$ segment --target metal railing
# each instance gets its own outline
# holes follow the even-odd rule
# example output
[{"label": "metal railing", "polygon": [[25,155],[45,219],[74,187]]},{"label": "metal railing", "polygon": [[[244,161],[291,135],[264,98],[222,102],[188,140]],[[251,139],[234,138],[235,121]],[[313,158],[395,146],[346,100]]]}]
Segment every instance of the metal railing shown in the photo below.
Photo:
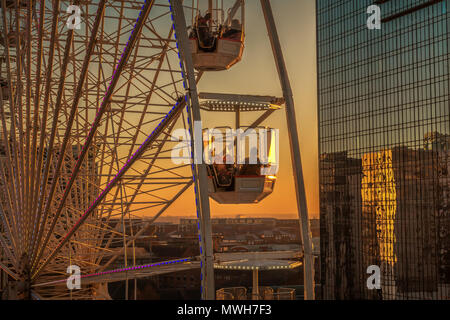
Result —
[{"label": "metal railing", "polygon": [[259,287],[259,291],[256,297],[244,287],[233,287],[231,288],[223,288],[216,291],[216,299],[219,300],[295,300],[295,289],[291,288],[279,288],[275,291],[272,287]]},{"label": "metal railing", "polygon": [[216,291],[216,299],[219,300],[246,300],[247,298],[247,289],[244,287],[234,287],[232,288],[223,288]]}]

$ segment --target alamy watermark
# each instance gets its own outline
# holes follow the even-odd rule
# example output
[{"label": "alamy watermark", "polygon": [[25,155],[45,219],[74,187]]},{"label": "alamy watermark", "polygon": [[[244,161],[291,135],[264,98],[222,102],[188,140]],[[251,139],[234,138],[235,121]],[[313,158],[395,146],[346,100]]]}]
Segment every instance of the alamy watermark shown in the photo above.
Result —
[{"label": "alamy watermark", "polygon": [[369,290],[380,289],[381,289],[381,270],[379,266],[376,265],[372,265],[367,268],[367,274],[371,274],[368,278],[366,283]]},{"label": "alamy watermark", "polygon": [[79,266],[75,265],[71,265],[67,267],[67,273],[71,275],[69,277],[66,281],[67,288],[70,290],[77,290],[81,289],[81,270]]},{"label": "alamy watermark", "polygon": [[[185,129],[177,129],[172,133],[171,140],[179,142],[172,150],[171,157],[173,163],[178,165],[185,164],[202,164],[203,162],[209,165],[216,164],[247,164],[262,165],[261,175],[274,175],[278,172],[279,166],[279,129],[232,129],[227,128],[224,132],[218,129],[209,129],[203,130],[201,121],[195,121],[194,125],[193,144],[189,130]],[[195,147],[192,152],[192,145]]]},{"label": "alamy watermark", "polygon": [[68,19],[66,23],[68,29],[72,30],[77,29],[77,30],[81,29],[81,10],[79,6],[75,5],[69,5],[66,11],[69,14],[71,14]]},{"label": "alamy watermark", "polygon": [[369,30],[380,30],[381,28],[381,8],[376,5],[372,5],[367,8],[367,14],[371,14],[370,15],[367,21],[367,26]]}]

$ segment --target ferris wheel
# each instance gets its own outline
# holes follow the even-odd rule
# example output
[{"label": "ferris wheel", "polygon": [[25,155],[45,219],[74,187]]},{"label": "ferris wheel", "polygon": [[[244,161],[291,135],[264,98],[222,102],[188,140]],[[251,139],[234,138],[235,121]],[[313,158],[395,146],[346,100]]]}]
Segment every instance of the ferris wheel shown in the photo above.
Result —
[{"label": "ferris wheel", "polygon": [[[202,299],[214,299],[214,260],[209,199],[223,204],[256,203],[270,195],[275,187],[276,175],[260,164],[252,165],[234,158],[224,164],[195,162],[204,152],[191,139],[183,149],[188,151],[189,161],[175,162],[171,157],[181,144],[173,135],[174,130],[184,129],[193,139],[202,129],[195,126],[205,112],[233,112],[236,116],[235,129],[243,127],[248,131],[258,127],[285,104],[288,121],[302,230],[307,298],[313,298],[311,245],[292,96],[269,1],[261,1],[283,89],[282,97],[207,93],[198,92],[197,86],[205,72],[225,72],[241,61],[245,47],[245,1],[152,0],[42,1],[0,0],[1,9],[0,38],[0,253],[1,290],[6,299],[77,299],[108,298],[105,282],[144,277],[153,271],[172,272],[193,266],[201,269]],[[198,218],[200,256],[138,265],[135,256],[136,240],[184,193],[193,188]],[[65,281],[75,265],[81,272],[81,288],[69,291]],[[255,120],[245,125],[239,120],[243,112],[254,114]],[[273,141],[269,138],[262,143],[267,150],[271,150]],[[118,268],[113,262],[122,258],[125,264]],[[144,215],[151,218],[143,220],[134,219]]]}]

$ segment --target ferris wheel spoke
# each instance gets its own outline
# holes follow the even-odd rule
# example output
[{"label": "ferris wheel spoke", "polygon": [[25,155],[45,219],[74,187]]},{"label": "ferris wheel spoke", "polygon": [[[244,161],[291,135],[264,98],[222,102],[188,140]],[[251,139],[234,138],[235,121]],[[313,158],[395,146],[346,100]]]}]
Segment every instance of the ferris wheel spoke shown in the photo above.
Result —
[{"label": "ferris wheel spoke", "polygon": [[[147,108],[149,107],[151,98],[154,91],[154,86],[157,81],[159,74],[158,70],[160,70],[166,56],[167,50],[169,46],[169,41],[165,41],[165,44],[162,49],[162,52],[156,55],[161,56],[157,67],[155,75],[153,76],[152,85],[146,98],[143,110],[139,112],[141,115],[137,126],[134,126],[135,130],[135,134],[132,135],[130,143],[131,144],[128,155],[123,160],[127,160],[131,155],[132,150],[134,150],[136,143],[139,134],[144,134],[144,132],[141,128],[143,127],[144,123],[144,118],[147,113],[148,115]],[[116,134],[114,145],[118,145],[119,141],[117,140],[122,133],[123,127],[124,123],[131,125],[125,118],[126,106],[128,99],[128,95],[131,84],[130,80],[127,85],[126,94],[124,101],[125,105],[121,109],[119,124],[119,133]],[[137,188],[134,188],[134,192],[130,199],[132,199],[127,205],[123,213],[129,212],[128,211],[132,201],[133,202],[142,185],[141,183]],[[151,165],[149,165],[143,175],[142,181],[144,181],[146,175],[151,168]],[[119,195],[119,189],[116,189],[116,192],[112,199],[116,199]],[[168,38],[169,40],[172,36],[173,31],[171,29],[169,32]],[[117,155],[113,153],[112,160],[113,162],[115,157],[117,163]],[[111,176],[111,170],[114,166],[110,165],[110,169],[109,176]],[[157,119],[153,119],[149,121],[152,122],[159,120]],[[150,64],[155,60],[153,60],[149,62],[149,66]],[[133,76],[131,73],[129,77]],[[135,63],[133,69],[135,69]],[[114,150],[116,148],[111,148]],[[136,87],[136,83],[134,86]]]},{"label": "ferris wheel spoke", "polygon": [[[3,187],[7,196],[9,206],[10,210],[11,223],[14,230],[14,243],[17,250],[21,247],[17,246],[20,244],[19,235],[19,227],[16,215],[19,211],[18,199],[15,195],[15,185],[17,182],[14,177],[12,166],[13,163],[10,148],[5,147],[6,158],[0,167],[2,176]],[[3,106],[3,99],[2,94],[0,89],[0,112],[2,120],[3,142],[4,146],[8,146],[9,144],[8,134],[6,122],[6,117]],[[6,179],[5,167],[7,168],[10,179]],[[3,211],[2,215],[5,215],[7,211]]]},{"label": "ferris wheel spoke", "polygon": [[[19,172],[20,176],[19,180],[22,199],[20,205],[22,212],[20,216],[20,221],[22,228],[22,241],[26,242],[27,235],[26,231],[27,223],[27,216],[25,212],[23,212],[23,200],[25,196],[25,190],[24,175],[25,171],[24,164],[24,128],[23,123],[24,119],[23,115],[22,94],[22,73],[23,69],[22,62],[22,35],[20,31],[20,19],[17,0],[14,2],[15,12],[15,29],[16,47],[15,45],[16,53],[16,72],[17,76],[16,81],[16,93],[15,107],[18,112],[18,125],[19,147],[19,156],[20,154],[19,163],[20,167]],[[10,64],[9,56],[7,64]]]},{"label": "ferris wheel spoke", "polygon": [[112,188],[116,186],[118,182],[126,172],[139,158],[161,133],[178,113],[182,111],[184,104],[179,102],[167,115],[165,120],[161,122],[158,126],[148,137],[145,141],[109,183],[106,187],[81,217],[78,221],[59,243],[49,256],[32,276],[32,279],[36,277],[42,269],[61,249],[61,248],[67,241],[80,227],[93,211],[106,196],[110,192]]},{"label": "ferris wheel spoke", "polygon": [[[31,210],[30,212],[33,217],[34,223],[39,223],[40,213],[37,213],[38,206],[37,204],[41,180],[41,174],[43,170],[42,166],[44,158],[44,154],[46,153],[47,157],[51,157],[52,150],[45,150],[46,129],[47,127],[48,113],[50,98],[50,91],[51,87],[54,62],[55,45],[57,40],[58,16],[60,4],[60,0],[54,0],[53,5],[52,26],[49,52],[48,59],[48,64],[46,70],[46,75],[43,108],[41,116],[39,146],[37,152],[37,158],[33,170],[35,177],[34,182],[34,186],[31,186],[32,190],[30,197],[32,201]],[[32,239],[30,243],[34,243]],[[31,239],[34,238],[32,234]]]},{"label": "ferris wheel spoke", "polygon": [[[43,59],[43,46],[45,15],[45,1],[40,1],[40,6],[39,10],[40,12],[39,19],[36,14],[38,30],[39,28],[38,43],[38,49],[36,53],[37,57],[36,74],[35,81],[34,104],[33,130],[32,134],[31,151],[30,176],[28,189],[27,212],[31,212],[33,207],[32,194],[35,181],[35,175],[34,175],[36,163],[37,150],[38,128],[40,104],[41,83],[41,79]],[[36,226],[36,221],[34,216],[32,216],[32,233],[31,239],[33,239]]]},{"label": "ferris wheel spoke", "polygon": [[[152,219],[144,224],[137,233],[133,236],[128,238],[127,246],[129,245],[141,236],[167,209],[171,205],[187,190],[193,185],[193,180],[192,180],[186,184],[166,205],[162,207]],[[104,270],[120,256],[124,251],[123,247],[122,249],[115,253],[113,255],[105,264],[103,264],[99,270],[102,271]],[[99,263],[102,260],[98,260]]]},{"label": "ferris wheel spoke", "polygon": [[14,272],[0,261],[0,269],[2,270],[11,277],[15,280],[18,280],[20,278],[19,275],[18,275]]},{"label": "ferris wheel spoke", "polygon": [[10,259],[9,262],[13,265],[16,270],[18,270],[18,264],[19,260],[16,255],[13,254],[9,248],[9,246],[7,242],[4,238],[2,234],[0,232],[0,243],[2,246],[2,250],[4,250],[4,251],[9,258]]},{"label": "ferris wheel spoke", "polygon": [[[156,157],[152,159],[152,160],[147,166],[146,170],[145,171],[141,176],[140,181],[136,184],[138,184],[136,188],[134,188],[134,191],[125,207],[123,214],[128,213],[129,213],[130,209],[132,203],[135,203],[135,200],[145,181],[149,173],[152,168],[155,161],[156,161]],[[161,151],[165,142],[169,139],[169,135],[165,135],[163,142],[158,147],[158,151]],[[169,125],[168,131],[170,132],[173,128],[176,122],[177,117],[175,117],[175,118],[171,125]],[[108,241],[107,246],[109,246],[111,242],[113,237],[111,237]],[[100,262],[103,257],[102,255],[97,261]],[[148,228],[149,225],[144,225],[144,229]],[[188,188],[186,188],[180,193],[182,193]],[[116,191],[116,196],[113,198],[116,199],[117,193]],[[133,241],[135,240],[131,240],[129,241]],[[112,206],[111,209],[109,210],[112,210]],[[129,245],[129,243],[126,244]],[[143,230],[142,228],[141,231]]]},{"label": "ferris wheel spoke", "polygon": [[[53,158],[53,151],[54,147],[55,137],[57,133],[58,119],[62,104],[62,98],[65,82],[66,75],[69,62],[69,55],[73,38],[73,30],[70,30],[67,37],[66,44],[64,52],[64,58],[62,63],[61,74],[59,81],[59,86],[57,94],[56,101],[53,114],[53,120],[50,137],[47,146],[47,153],[44,170],[42,176],[40,190],[41,195],[37,207],[37,212],[33,214],[37,214],[37,221],[41,221],[41,216],[42,208],[46,194],[46,189],[51,162]],[[52,201],[49,197],[47,201]],[[44,219],[44,225],[45,223],[45,217]],[[38,235],[38,241],[40,240]],[[57,179],[53,179],[54,181]]]},{"label": "ferris wheel spoke", "polygon": [[[110,103],[110,99],[117,84],[120,76],[129,58],[140,33],[153,5],[154,0],[148,0],[143,6],[136,23],[135,28],[132,33],[126,46],[121,58],[118,63],[106,93],[98,110],[93,124],[92,125],[87,138],[78,157],[77,162],[72,172],[71,176],[54,217],[53,222],[47,235],[44,245],[48,240],[56,222],[60,215],[68,196],[72,186],[76,178],[82,163],[91,144],[102,117]],[[61,247],[74,232],[72,231],[64,239],[55,249],[51,255],[44,262],[34,274],[33,279],[57,252],[61,249]],[[87,218],[86,212],[73,230],[78,229],[80,224]],[[42,249],[41,252],[34,261],[39,260],[42,253]],[[98,200],[93,205],[98,206]],[[92,206],[87,212],[91,212]]]},{"label": "ferris wheel spoke", "polygon": [[[41,181],[41,196],[39,200],[37,210],[35,213],[38,222],[41,221],[41,217],[42,207],[44,203],[46,194],[46,189],[50,167],[53,157],[54,142],[57,134],[58,121],[59,113],[61,109],[67,70],[69,63],[69,55],[73,42],[74,31],[70,28],[66,41],[63,60],[60,64],[60,77],[55,106],[53,110],[53,122],[50,137],[47,146],[47,151],[48,149],[46,160],[45,167]],[[47,198],[47,205],[52,201],[54,190],[54,186],[56,183],[56,177],[59,172],[60,166],[57,165],[57,170],[55,174],[49,196]],[[63,146],[59,157],[58,162],[62,162],[64,158],[65,146]],[[36,243],[40,242],[42,235],[42,230],[38,230],[38,234]],[[44,209],[43,221],[41,225],[45,225],[47,216]],[[102,9],[102,3],[100,3],[100,9]],[[96,33],[93,31],[93,38]],[[89,59],[89,54],[85,57]],[[77,0],[75,4],[80,3]],[[83,84],[83,79],[80,83]]]},{"label": "ferris wheel spoke", "polygon": [[[25,135],[26,143],[25,166],[25,173],[23,178],[25,199],[27,199],[30,195],[30,177],[31,173],[30,168],[30,159],[31,155],[30,144],[30,135],[32,123],[31,122],[31,117],[32,73],[31,69],[32,63],[31,49],[32,41],[32,36],[31,29],[32,31],[33,7],[34,1],[30,0],[27,4],[26,27],[26,63],[25,67],[26,81],[25,95],[26,107],[26,120],[25,128],[26,126]],[[27,206],[27,201],[24,202],[24,210],[27,214],[27,230],[32,230],[32,219]],[[30,235],[28,239],[32,239]]]},{"label": "ferris wheel spoke", "polygon": [[[8,86],[11,90],[9,96],[10,120],[10,141],[6,141],[5,148],[8,149],[11,144],[12,154],[11,160],[12,165],[12,169],[10,178],[12,183],[15,188],[15,195],[17,206],[17,210],[21,210],[21,206],[23,203],[23,197],[20,178],[19,175],[19,157],[17,148],[18,144],[16,136],[17,132],[16,125],[16,108],[14,96],[15,92],[12,90],[13,86],[12,77],[9,46],[8,27],[6,16],[6,4],[5,0],[2,0],[2,7],[3,15],[2,13],[3,27],[3,37],[5,40],[5,47],[7,70]],[[19,250],[23,251],[22,232],[17,235],[19,238]],[[18,219],[18,226],[23,228],[22,218],[19,214]],[[7,135],[7,130],[4,130],[4,134]]]},{"label": "ferris wheel spoke", "polygon": [[[16,217],[12,214],[13,210],[10,190],[7,186],[3,184],[3,186],[0,185],[4,190],[0,187],[0,192],[2,192],[6,199],[0,197],[0,216],[4,226],[7,237],[10,241],[14,252],[18,252],[17,241],[17,237],[13,235],[17,235],[17,226],[15,218]],[[0,166],[0,173],[1,171],[0,181],[7,182],[3,166]]]},{"label": "ferris wheel spoke", "polygon": [[[124,105],[121,112],[119,124],[117,130],[119,131],[115,134],[114,125],[114,120],[112,115],[106,118],[106,122],[104,134],[106,138],[108,131],[108,119],[110,120],[112,133],[115,146],[118,145],[118,138],[122,133],[122,129],[126,107],[126,102],[128,99],[131,83],[131,79],[134,74],[130,73],[127,83],[126,94],[124,101]],[[110,162],[108,164],[109,169],[108,176],[108,180],[114,176],[113,171],[115,166],[117,166],[117,171],[121,170],[120,169],[118,156],[117,149],[113,147],[111,150],[112,151],[111,156]],[[132,65],[133,66],[139,50],[135,50],[133,58],[131,65],[133,71]],[[117,188],[114,198],[118,197],[119,191],[122,188]],[[104,159],[104,155],[106,154],[105,149],[107,146],[105,143],[104,150],[102,154],[102,159]],[[137,42],[137,48],[139,45],[139,39]]]},{"label": "ferris wheel spoke", "polygon": [[[148,178],[150,170],[152,169],[153,165],[156,160],[155,156],[150,163],[146,165],[146,170],[142,173],[139,172],[139,177],[141,177],[139,182],[137,182],[137,187],[133,188],[133,193],[125,208],[123,211],[123,214],[130,212],[130,208],[131,204],[135,203],[135,200],[141,189],[144,183]],[[158,150],[161,150],[164,144],[170,136],[166,134],[164,138],[162,143],[158,146]],[[171,124],[169,124],[167,131],[171,131],[176,122],[177,117],[176,115]],[[108,247],[115,236],[112,234],[110,238],[107,242],[105,246]],[[116,189],[116,193],[111,201],[115,202],[117,198],[118,193],[118,189]],[[108,212],[108,220],[109,222],[110,215],[113,209],[113,206],[111,206]],[[126,181],[124,182],[130,189],[130,187]],[[99,257],[98,261],[101,261],[102,257]],[[103,242],[103,236],[101,239]],[[182,108],[182,106],[179,107]]]},{"label": "ferris wheel spoke", "polygon": [[[106,0],[101,0],[98,7],[94,24],[91,33],[91,35],[81,71],[79,80],[72,104],[70,115],[67,121],[67,125],[59,153],[58,161],[53,175],[54,177],[47,198],[46,205],[43,211],[43,222],[37,225],[37,227],[41,226],[40,230],[34,231],[39,233],[37,240],[35,241],[36,245],[32,252],[34,254],[41,240],[43,234],[46,221],[56,188],[57,182],[56,178],[59,174],[65,157],[64,157],[71,132],[72,126],[74,122],[79,102],[81,98],[83,88],[91,59],[91,55],[94,49],[97,35],[105,7]],[[44,245],[40,246],[40,252],[44,249],[46,241],[44,241]],[[54,225],[52,222],[52,226],[48,232],[52,231]]]}]

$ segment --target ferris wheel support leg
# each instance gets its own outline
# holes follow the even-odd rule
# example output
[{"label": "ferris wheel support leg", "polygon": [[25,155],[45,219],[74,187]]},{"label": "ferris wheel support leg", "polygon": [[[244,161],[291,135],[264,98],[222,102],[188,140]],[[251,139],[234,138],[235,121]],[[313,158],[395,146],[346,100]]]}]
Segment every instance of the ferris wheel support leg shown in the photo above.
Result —
[{"label": "ferris wheel support leg", "polygon": [[271,7],[269,0],[260,0],[263,11],[266,24],[281,85],[286,103],[286,114],[290,144],[292,163],[293,168],[297,202],[300,224],[303,247],[304,286],[305,290],[305,300],[314,300],[314,266],[307,206],[305,189],[303,175],[300,149],[294,104],[293,95],[278,35]]},{"label": "ferris wheel support leg", "polygon": [[[202,263],[201,267],[202,271],[202,300],[215,300],[214,275],[214,263],[212,239],[212,231],[210,213],[210,207],[208,189],[208,179],[206,165],[202,162],[193,164],[194,185],[196,192],[197,208],[200,221],[200,239]],[[194,123],[201,120],[199,101],[193,63],[187,31],[186,22],[182,4],[182,0],[170,0],[175,32],[178,44],[180,59],[184,64],[184,68],[185,80],[187,80],[186,87],[189,91],[188,96],[191,104],[189,109],[191,117],[189,123],[191,134],[195,136],[194,128]],[[196,150],[193,145],[194,158],[199,159],[202,157],[202,149]],[[199,135],[202,137],[201,129]],[[202,146],[202,142],[198,145]]]}]

